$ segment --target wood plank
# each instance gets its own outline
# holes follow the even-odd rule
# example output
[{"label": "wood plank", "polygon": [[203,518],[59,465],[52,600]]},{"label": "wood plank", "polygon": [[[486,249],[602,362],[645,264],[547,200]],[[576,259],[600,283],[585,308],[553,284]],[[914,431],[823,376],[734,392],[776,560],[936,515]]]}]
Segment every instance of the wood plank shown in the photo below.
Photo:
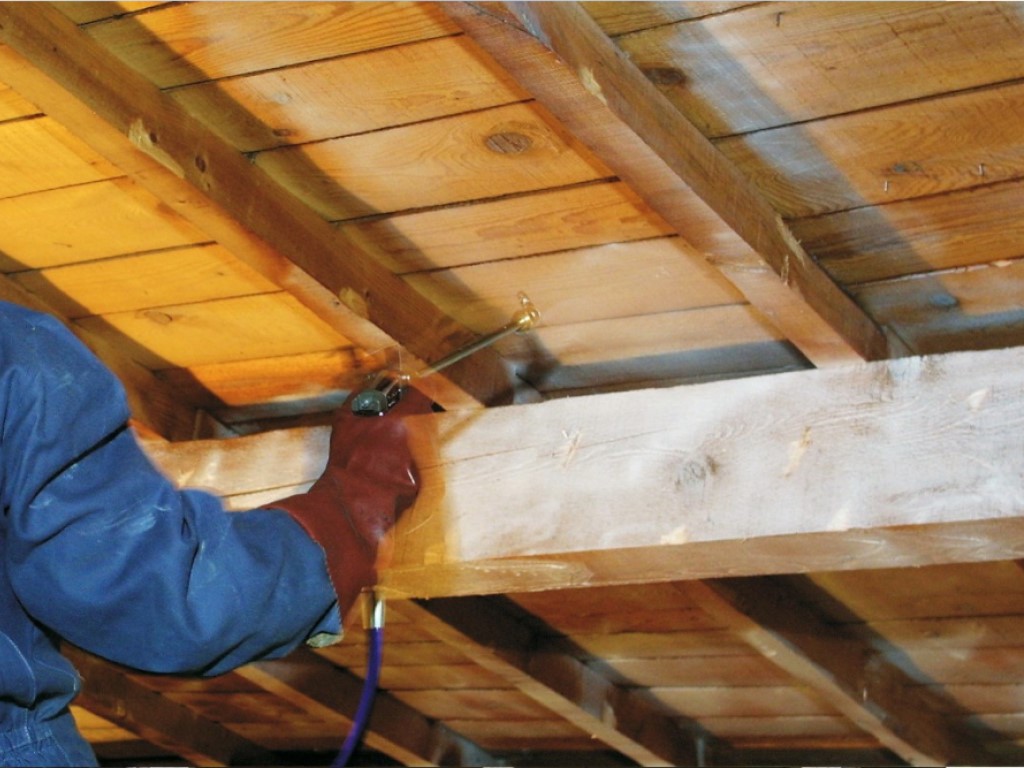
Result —
[{"label": "wood plank", "polygon": [[213,721],[203,717],[130,679],[123,671],[106,662],[69,647],[64,650],[83,679],[83,690],[78,699],[79,705],[190,761],[204,765],[231,765],[240,762],[269,764],[275,762],[271,754]]},{"label": "wood plank", "polygon": [[452,3],[444,7],[463,28],[623,180],[631,184],[680,233],[701,250],[713,255],[725,273],[813,362],[886,358],[887,345],[880,331],[805,253],[768,201],[735,164],[716,150],[657,90],[576,3],[510,3],[503,6],[506,18],[470,4]]},{"label": "wood plank", "polygon": [[468,327],[483,333],[507,321],[510,285],[527,294],[536,306],[542,308],[543,327],[628,316],[743,302],[743,296],[682,239],[673,237],[609,244],[499,262],[490,262],[406,276],[407,282]]},{"label": "wood plank", "polygon": [[709,137],[737,134],[1012,80],[1024,76],[1024,56],[1020,45],[1024,23],[1013,7],[1000,3],[810,3],[765,3],[687,23],[673,23],[617,39],[618,46],[658,85],[660,91]]},{"label": "wood plank", "polygon": [[171,305],[137,311],[116,312],[97,317],[86,317],[78,321],[83,328],[111,340],[124,338],[124,346],[134,358],[151,370],[289,355],[348,347],[349,343],[287,293],[279,292],[209,301],[199,304]]},{"label": "wood plank", "polygon": [[653,700],[699,722],[704,718],[735,717],[759,717],[818,716],[830,714],[831,710],[819,700],[812,689],[785,685],[779,686],[740,687],[726,686],[668,687],[653,687],[646,690]]},{"label": "wood plank", "polygon": [[286,66],[295,63],[370,50],[451,34],[455,29],[431,3],[399,2],[374,2],[345,4],[310,2],[291,2],[286,11],[275,2],[253,2],[241,14],[232,6],[209,4],[194,6],[172,4],[145,14],[88,26],[88,34],[161,88]]},{"label": "wood plank", "polygon": [[[400,613],[445,643],[459,649],[477,663],[504,679],[543,713],[552,712],[584,733],[642,765],[683,765],[692,763],[692,752],[686,749],[687,735],[638,695],[617,688],[600,674],[569,655],[549,648],[545,653],[540,651],[534,633],[500,608],[480,600],[440,601],[434,600],[422,604],[402,602],[397,605]],[[530,719],[518,711],[513,718],[503,712],[479,712],[486,719]],[[466,711],[447,712],[446,717],[468,718]]]},{"label": "wood plank", "polygon": [[821,699],[899,757],[917,766],[974,761],[984,750],[971,734],[956,732],[932,710],[933,701],[911,686],[914,680],[896,666],[878,658],[872,659],[866,644],[826,624],[812,610],[805,607],[789,589],[764,579],[688,583],[687,590],[711,613],[723,620],[768,660],[809,687]]},{"label": "wood plank", "polygon": [[961,349],[987,349],[1018,345],[1024,340],[1024,310],[1021,305],[1024,291],[1024,258],[932,273],[925,273],[895,280],[864,284],[855,290],[856,297],[879,321],[891,327],[912,351],[923,354],[946,352]]},{"label": "wood plank", "polygon": [[783,216],[795,218],[959,190],[1024,176],[1024,147],[1020,144],[1018,127],[1024,120],[1024,82],[933,98],[723,139],[716,143],[717,148],[748,176]]},{"label": "wood plank", "polygon": [[343,225],[341,231],[352,231],[376,243],[383,253],[386,265],[398,273],[473,264],[610,243],[620,243],[672,234],[672,229],[621,183],[601,183],[448,209],[396,215],[380,221]]},{"label": "wood plank", "polygon": [[218,299],[277,292],[277,286],[235,258],[220,245],[211,244],[39,270],[15,275],[12,279],[30,291],[44,297],[67,316],[73,318],[142,310],[177,304],[196,303]]},{"label": "wood plank", "polygon": [[[667,389],[613,394],[497,409],[474,415],[451,412],[410,421],[430,435],[420,456],[424,485],[420,499],[399,526],[417,535],[398,539],[395,564],[382,578],[392,594],[422,596],[473,594],[736,575],[808,572],[1015,559],[1024,551],[1016,431],[1024,417],[1020,378],[1024,350],[1010,349],[919,358]],[[191,461],[213,448],[208,460],[216,467],[225,450],[245,450],[250,465],[267,467],[265,483],[312,480],[317,447],[301,443],[318,432],[298,430],[260,457],[258,440],[198,444]],[[217,479],[224,494],[256,490],[223,471]],[[158,463],[178,450],[156,447]],[[772,514],[765,514],[765,499],[772,499]]]},{"label": "wood plank", "polygon": [[940,568],[925,568],[908,571],[885,569],[843,574],[838,572],[814,574],[810,577],[814,584],[840,602],[849,613],[871,623],[917,619],[967,619],[985,622],[1001,616],[1018,616],[1024,595],[1024,576],[1014,561],[988,563],[966,563]]},{"label": "wood plank", "polygon": [[367,132],[525,100],[526,95],[504,74],[484,65],[468,37],[445,37],[357,54],[170,90],[171,97],[241,151],[256,151],[282,145],[299,144]]},{"label": "wood plank", "polygon": [[0,123],[0,143],[5,149],[5,161],[0,170],[0,199],[58,187],[92,182],[117,176],[119,171],[70,132],[49,117],[34,117],[29,119]]},{"label": "wood plank", "polygon": [[295,147],[285,147],[257,154],[255,161],[274,180],[327,219],[338,221],[370,215],[436,206],[571,185],[608,177],[611,173],[568,137],[560,134],[536,104],[516,104]]},{"label": "wood plank", "polygon": [[843,285],[853,285],[921,273],[1024,257],[1024,241],[1016,225],[1024,215],[1024,181],[1015,180],[933,197],[918,198],[793,221],[789,224],[811,254]]},{"label": "wood plank", "polygon": [[550,327],[546,325],[540,326],[528,337],[511,339],[501,348],[509,358],[531,366],[529,370],[560,375],[558,368],[620,361],[635,358],[647,359],[677,353],[780,341],[778,331],[757,314],[749,305],[740,304],[608,319]]},{"label": "wood plank", "polygon": [[137,1],[77,0],[79,1],[62,3],[58,6],[62,12],[78,24],[84,24],[145,9],[160,4],[160,2]]},{"label": "wood plank", "polygon": [[[280,194],[245,157],[205,129],[149,83],[87,37],[56,10],[38,4],[29,9],[13,5],[0,7],[0,52],[5,80],[21,92],[29,92],[45,111],[76,130],[165,203],[251,265],[294,294],[322,318],[360,346],[373,350],[401,341],[412,357],[447,354],[473,337],[383,268],[361,240],[351,240],[293,199]],[[514,395],[506,368],[487,349],[436,377],[438,401],[449,406],[508,400]]]},{"label": "wood plank", "polygon": [[0,121],[5,121],[37,114],[38,109],[10,87],[0,82]]},{"label": "wood plank", "polygon": [[25,268],[40,269],[121,255],[179,247],[208,241],[208,236],[163,206],[157,198],[126,178],[39,192],[0,201],[0,215],[6,224],[0,234],[0,265],[6,272]]},{"label": "wood plank", "polygon": [[[365,739],[366,744],[407,765],[438,765],[443,760],[469,765],[493,765],[494,758],[441,723],[430,720],[387,692],[378,692]],[[257,662],[244,668],[246,675],[271,689],[301,699],[304,705],[330,713],[355,712],[362,687],[361,681],[307,649],[301,649],[287,658],[271,662]]]},{"label": "wood plank", "polygon": [[655,27],[713,14],[721,13],[750,4],[748,0],[735,1],[721,0],[699,0],[695,2],[645,2],[631,0],[624,2],[602,0],[595,2],[591,1],[580,3],[609,36],[616,36],[648,28]]}]

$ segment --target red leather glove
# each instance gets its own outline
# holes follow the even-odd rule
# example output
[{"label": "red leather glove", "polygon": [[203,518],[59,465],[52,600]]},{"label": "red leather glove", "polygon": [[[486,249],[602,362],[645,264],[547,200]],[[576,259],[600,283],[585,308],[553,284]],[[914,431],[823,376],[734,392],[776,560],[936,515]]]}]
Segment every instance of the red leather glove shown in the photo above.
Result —
[{"label": "red leather glove", "polygon": [[381,542],[403,511],[413,504],[419,489],[419,477],[408,443],[403,416],[430,413],[432,402],[413,387],[407,387],[401,400],[383,417],[356,416],[347,403],[341,408],[333,423],[328,462],[322,475],[307,492],[286,498],[272,505],[290,513],[325,550],[328,570],[336,592],[342,617],[347,613],[363,589],[376,583],[378,554]]}]

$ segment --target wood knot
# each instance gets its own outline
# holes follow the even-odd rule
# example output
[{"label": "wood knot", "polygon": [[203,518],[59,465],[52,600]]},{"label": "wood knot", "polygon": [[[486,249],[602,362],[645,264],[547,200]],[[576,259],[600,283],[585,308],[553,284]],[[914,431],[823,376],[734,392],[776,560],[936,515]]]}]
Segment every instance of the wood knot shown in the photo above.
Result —
[{"label": "wood knot", "polygon": [[677,86],[682,85],[687,81],[687,77],[680,69],[673,67],[656,67],[650,67],[642,68],[643,74],[654,84],[660,86]]},{"label": "wood knot", "polygon": [[506,131],[491,134],[485,140],[485,146],[490,150],[498,154],[512,155],[516,154],[520,154],[528,150],[533,144],[533,140],[528,136],[518,132]]}]

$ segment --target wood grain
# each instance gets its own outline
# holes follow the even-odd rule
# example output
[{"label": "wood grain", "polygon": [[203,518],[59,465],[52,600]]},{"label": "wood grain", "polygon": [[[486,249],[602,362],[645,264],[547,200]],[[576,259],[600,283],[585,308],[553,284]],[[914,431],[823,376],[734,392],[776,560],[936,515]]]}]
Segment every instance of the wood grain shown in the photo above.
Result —
[{"label": "wood grain", "polygon": [[219,245],[208,245],[46,269],[18,274],[14,279],[28,290],[51,299],[51,303],[71,318],[107,314],[256,294],[277,292],[277,286],[235,258]]},{"label": "wood grain", "polygon": [[557,130],[537,105],[516,104],[409,126],[405,126],[293,148],[283,148],[258,154],[256,162],[268,175],[327,219],[344,220],[361,216],[435,206],[570,185],[610,176],[609,172],[582,147]]},{"label": "wood grain", "polygon": [[118,339],[136,360],[153,370],[239,360],[254,359],[348,347],[350,343],[288,294],[274,293],[209,301],[198,304],[171,305],[153,309],[119,312],[78,320],[81,326],[105,338]]},{"label": "wood grain", "polygon": [[[0,263],[5,270],[42,269],[117,256],[186,246],[208,241],[208,236],[166,207],[155,197],[126,178],[110,180],[45,191],[0,201],[0,215],[6,223],[0,231]],[[84,274],[79,270],[67,274]]]},{"label": "wood grain", "polygon": [[1013,7],[993,2],[965,3],[904,2],[844,4],[818,3],[764,3],[684,23],[671,23],[617,39],[617,43],[675,105],[709,137],[738,134],[1013,80],[1024,76],[1024,53],[1020,45],[1024,22]]},{"label": "wood grain", "polygon": [[932,197],[919,198],[792,221],[790,225],[812,255],[842,284],[851,285],[907,275],[1024,257],[1024,236],[1018,224],[1024,214],[1024,181],[1013,180]]},{"label": "wood grain", "polygon": [[450,34],[454,27],[429,3],[399,2],[336,3],[294,2],[285,7],[273,2],[252,2],[240,14],[235,6],[215,4],[171,5],[143,14],[87,26],[88,34],[161,88],[286,66],[294,63],[385,47]]},{"label": "wood grain", "polygon": [[380,221],[347,225],[343,230],[351,229],[374,241],[384,253],[387,265],[398,273],[478,263],[615,242],[626,242],[671,234],[673,230],[621,183],[602,183],[455,208],[393,216]]},{"label": "wood grain", "polygon": [[333,58],[171,90],[169,95],[241,151],[254,151],[287,144],[305,143],[397,126],[524,100],[527,96],[501,72],[486,66],[466,37],[446,37],[337,58]]},{"label": "wood grain", "polygon": [[0,124],[0,143],[4,148],[5,161],[0,168],[0,199],[58,187],[87,183],[120,175],[119,171],[58,123],[47,117],[37,117],[32,119],[12,121]]},{"label": "wood grain", "polygon": [[724,139],[715,145],[752,180],[784,217],[794,218],[954,191],[1024,176],[1024,151],[1018,127],[1024,120],[1024,83],[1014,84],[943,96]]}]

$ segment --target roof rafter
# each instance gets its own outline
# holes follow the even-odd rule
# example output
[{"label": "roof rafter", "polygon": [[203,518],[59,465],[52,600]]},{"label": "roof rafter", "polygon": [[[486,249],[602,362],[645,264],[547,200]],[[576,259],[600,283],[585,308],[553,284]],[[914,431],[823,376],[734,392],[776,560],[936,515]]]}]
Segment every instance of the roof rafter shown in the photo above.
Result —
[{"label": "roof rafter", "polygon": [[[364,738],[367,745],[407,765],[439,765],[444,761],[462,765],[481,765],[495,762],[494,758],[471,742],[440,723],[432,721],[386,692],[382,691],[375,696],[374,709]],[[299,649],[284,659],[253,663],[241,669],[240,674],[263,687],[284,694],[285,698],[310,711],[321,709],[328,715],[355,712],[362,688],[360,680],[309,649]]]},{"label": "roof rafter", "polygon": [[481,599],[455,601],[433,600],[421,603],[394,600],[392,609],[444,643],[457,648],[480,665],[502,677],[527,696],[641,765],[696,765],[696,747],[686,749],[687,735],[645,699],[620,688],[568,654],[551,651],[537,655],[533,635],[509,616]]},{"label": "roof rafter", "polygon": [[[475,337],[375,260],[367,243],[355,241],[288,194],[236,150],[188,114],[176,102],[114,56],[48,3],[35,3],[31,8],[3,3],[0,12],[0,78],[31,100],[170,207],[261,273],[291,293],[336,329],[365,349],[378,349],[399,343],[420,360],[433,360]],[[506,364],[490,349],[450,367],[445,376],[433,381],[432,396],[444,405],[466,407],[511,398],[512,385]]]},{"label": "roof rafter", "polygon": [[826,624],[785,590],[765,579],[748,580],[740,579],[688,583],[682,587],[699,601],[702,609],[731,629],[772,662],[808,685],[861,729],[912,765],[969,764],[985,753],[984,746],[968,734],[954,731],[954,727],[931,707],[922,690],[905,673],[878,657],[864,642]]},{"label": "roof rafter", "polygon": [[76,703],[88,710],[137,734],[142,738],[200,765],[271,764],[276,762],[272,753],[241,737],[217,723],[203,717],[187,707],[171,700],[133,680],[118,667],[74,648],[65,646],[63,650],[84,679],[83,691]]},{"label": "roof rafter", "polygon": [[707,254],[712,263],[813,362],[818,365],[888,357],[888,343],[883,333],[805,252],[778,214],[757,188],[658,91],[577,2],[445,3],[446,12],[490,55],[626,182],[688,241]]},{"label": "roof rafter", "polygon": [[[634,393],[618,393],[472,412],[435,414],[408,420],[423,439],[417,450],[424,484],[420,499],[401,519],[393,567],[383,573],[383,586],[398,597],[431,597],[509,592],[594,585],[1014,559],[1024,554],[1024,500],[1018,483],[1024,469],[1018,436],[1024,413],[1020,374],[1024,367],[1024,348],[887,361]],[[153,459],[179,481],[195,476],[226,495],[268,491],[310,483],[323,468],[326,431],[300,429],[236,440],[149,447]],[[244,463],[229,457],[244,451]]]}]

